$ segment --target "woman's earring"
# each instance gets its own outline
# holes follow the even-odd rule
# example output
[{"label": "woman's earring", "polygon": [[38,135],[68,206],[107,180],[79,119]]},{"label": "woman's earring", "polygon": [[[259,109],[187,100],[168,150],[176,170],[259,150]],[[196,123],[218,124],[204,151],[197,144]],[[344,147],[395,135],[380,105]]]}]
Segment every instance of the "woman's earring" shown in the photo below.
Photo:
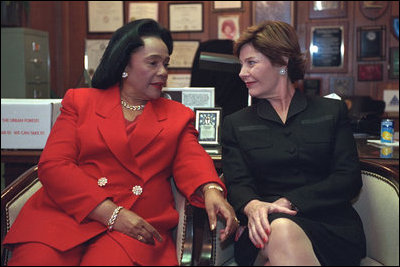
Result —
[{"label": "woman's earring", "polygon": [[280,68],[279,74],[283,76],[284,75],[286,75],[287,71],[287,69],[286,68],[282,68],[281,70]]},{"label": "woman's earring", "polygon": [[128,77],[128,73],[124,71],[122,74],[122,78],[127,78]]}]

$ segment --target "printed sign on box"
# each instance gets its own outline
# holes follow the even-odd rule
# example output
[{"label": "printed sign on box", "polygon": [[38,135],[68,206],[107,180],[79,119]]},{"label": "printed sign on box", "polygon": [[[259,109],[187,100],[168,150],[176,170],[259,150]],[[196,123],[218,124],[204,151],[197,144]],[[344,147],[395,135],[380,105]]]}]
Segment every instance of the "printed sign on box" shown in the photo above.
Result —
[{"label": "printed sign on box", "polygon": [[61,103],[61,99],[1,99],[1,149],[43,149],[45,145],[51,129],[60,112]]}]

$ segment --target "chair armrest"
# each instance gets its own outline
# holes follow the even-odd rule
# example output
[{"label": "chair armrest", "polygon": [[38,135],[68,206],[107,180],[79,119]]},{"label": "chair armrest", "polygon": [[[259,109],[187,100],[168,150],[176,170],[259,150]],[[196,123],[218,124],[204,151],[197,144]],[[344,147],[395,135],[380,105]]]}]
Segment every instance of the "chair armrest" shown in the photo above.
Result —
[{"label": "chair armrest", "polygon": [[207,215],[204,209],[190,205],[186,199],[177,189],[173,179],[171,179],[172,190],[175,198],[175,207],[179,214],[179,222],[177,227],[174,231],[174,235],[176,238],[177,256],[179,264],[183,266],[208,266],[213,265],[215,252],[211,251],[215,248],[215,231],[211,232],[210,229]]},{"label": "chair armrest", "polygon": [[177,253],[177,257],[179,265],[184,266],[188,266],[192,265],[194,232],[193,206],[191,206],[184,196],[180,193],[175,184],[173,178],[171,178],[171,185],[174,197],[175,203],[175,207],[179,214],[179,219],[178,226],[174,230],[173,236],[175,237]]},{"label": "chair armrest", "polygon": [[[3,242],[6,234],[10,229],[20,210],[27,200],[41,187],[41,183],[38,179],[37,166],[35,165],[22,174],[1,192],[1,242]],[[10,256],[10,252],[1,245],[1,258],[2,266],[5,266]]]},{"label": "chair armrest", "polygon": [[397,266],[399,263],[399,238],[398,234],[399,228],[399,204],[398,171],[384,166],[374,162],[360,161],[363,184],[360,193],[353,203],[353,206],[357,211],[363,223],[364,231],[366,236],[367,248],[367,257],[364,261],[374,261],[384,265]]}]

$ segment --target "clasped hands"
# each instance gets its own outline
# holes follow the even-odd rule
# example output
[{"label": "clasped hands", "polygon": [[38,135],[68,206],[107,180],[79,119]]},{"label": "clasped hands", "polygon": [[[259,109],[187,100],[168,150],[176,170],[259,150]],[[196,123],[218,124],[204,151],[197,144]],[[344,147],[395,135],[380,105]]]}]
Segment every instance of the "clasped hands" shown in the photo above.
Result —
[{"label": "clasped hands", "polygon": [[268,218],[268,214],[275,213],[285,213],[294,216],[297,214],[297,210],[294,209],[291,202],[285,198],[280,198],[272,203],[260,201],[261,200],[252,200],[245,206],[244,211],[248,218],[249,237],[253,244],[258,248],[263,248],[264,244],[268,242],[268,237],[271,232],[271,227]]}]

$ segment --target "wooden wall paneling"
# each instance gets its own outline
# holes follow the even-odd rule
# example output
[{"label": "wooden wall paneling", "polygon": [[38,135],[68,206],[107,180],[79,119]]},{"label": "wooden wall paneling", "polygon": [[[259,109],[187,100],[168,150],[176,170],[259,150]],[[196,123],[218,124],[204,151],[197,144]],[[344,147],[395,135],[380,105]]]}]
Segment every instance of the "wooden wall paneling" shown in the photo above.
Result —
[{"label": "wooden wall paneling", "polygon": [[58,49],[59,45],[57,37],[57,31],[61,25],[59,18],[61,18],[61,9],[59,8],[60,4],[56,1],[30,1],[30,9],[28,21],[21,26],[25,27],[30,28],[38,30],[45,31],[49,33],[49,43],[50,65],[50,81],[51,95],[57,95],[57,89],[59,86],[57,78],[57,69],[59,60],[58,59],[59,52]]},{"label": "wooden wall paneling", "polygon": [[[63,97],[66,90],[77,85],[83,72],[84,60],[85,39],[110,38],[112,34],[99,34],[87,33],[87,1],[30,1],[30,16],[23,26],[49,32],[49,41],[51,65],[51,88],[55,97]],[[390,1],[389,7],[381,17],[375,20],[368,19],[360,11],[358,1],[348,1],[347,17],[343,18],[315,19],[310,21],[308,8],[311,1],[295,1],[295,23],[302,51],[307,51],[307,23],[312,22],[331,22],[346,21],[348,25],[348,44],[347,48],[348,56],[348,73],[306,73],[305,78],[322,78],[321,94],[329,94],[329,76],[352,76],[354,80],[354,94],[359,95],[367,95],[376,96],[378,89],[378,83],[394,82],[398,87],[398,80],[389,80],[387,71],[384,71],[383,81],[377,82],[357,82],[357,72],[358,64],[366,63],[357,60],[356,28],[362,26],[386,25],[386,59],[381,61],[367,63],[376,63],[384,65],[385,70],[389,63],[389,47],[398,47],[399,41],[390,34],[390,17],[399,15],[399,1]],[[203,32],[197,33],[172,33],[174,40],[197,40],[204,41],[217,38],[217,16],[222,15],[240,14],[240,32],[252,24],[253,1],[243,1],[243,11],[232,11],[212,12],[213,1],[195,1],[203,3]],[[168,27],[168,3],[183,3],[179,1],[157,1],[159,5],[159,21],[163,26]],[[129,1],[124,2],[125,16],[127,16],[128,9]],[[175,73],[186,73],[191,70],[174,70]],[[184,1],[188,3],[193,3],[193,1]]]}]

